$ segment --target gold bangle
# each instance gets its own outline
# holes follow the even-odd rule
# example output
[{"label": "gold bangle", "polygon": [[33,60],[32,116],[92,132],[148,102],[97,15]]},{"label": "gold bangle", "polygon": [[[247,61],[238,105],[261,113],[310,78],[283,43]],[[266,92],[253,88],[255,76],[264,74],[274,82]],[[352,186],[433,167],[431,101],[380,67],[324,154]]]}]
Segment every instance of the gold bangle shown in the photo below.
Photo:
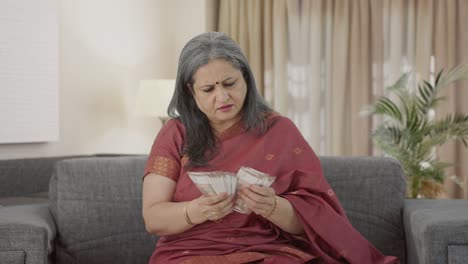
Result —
[{"label": "gold bangle", "polygon": [[267,215],[263,217],[268,218],[272,215],[276,208],[278,203],[276,196],[274,198],[274,205],[272,209],[268,215]]},{"label": "gold bangle", "polygon": [[188,215],[187,208],[187,206],[184,206],[184,214],[186,222],[191,225],[195,225],[190,219]]}]

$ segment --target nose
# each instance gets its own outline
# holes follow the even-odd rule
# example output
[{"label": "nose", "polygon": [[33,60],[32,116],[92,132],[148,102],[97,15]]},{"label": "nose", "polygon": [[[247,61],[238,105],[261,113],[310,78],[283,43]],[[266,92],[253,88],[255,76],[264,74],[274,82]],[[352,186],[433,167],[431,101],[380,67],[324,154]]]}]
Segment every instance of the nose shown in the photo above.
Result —
[{"label": "nose", "polygon": [[227,90],[226,90],[222,87],[218,87],[218,91],[216,97],[217,95],[217,100],[220,102],[227,102],[230,96]]}]

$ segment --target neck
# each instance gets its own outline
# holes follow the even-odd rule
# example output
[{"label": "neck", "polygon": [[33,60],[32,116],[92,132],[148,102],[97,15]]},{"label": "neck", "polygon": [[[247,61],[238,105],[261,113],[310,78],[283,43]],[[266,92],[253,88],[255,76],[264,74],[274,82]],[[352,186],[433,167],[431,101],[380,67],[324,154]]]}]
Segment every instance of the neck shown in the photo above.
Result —
[{"label": "neck", "polygon": [[210,124],[213,129],[215,133],[216,134],[218,135],[222,133],[231,127],[241,119],[241,116],[239,116],[233,119],[228,122],[224,122],[219,124],[214,123],[210,123]]}]

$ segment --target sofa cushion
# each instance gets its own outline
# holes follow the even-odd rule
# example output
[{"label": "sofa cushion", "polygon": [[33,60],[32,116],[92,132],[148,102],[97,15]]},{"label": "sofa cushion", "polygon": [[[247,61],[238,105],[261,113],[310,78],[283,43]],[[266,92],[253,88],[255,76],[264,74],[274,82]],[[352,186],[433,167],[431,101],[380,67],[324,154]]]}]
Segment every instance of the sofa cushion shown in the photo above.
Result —
[{"label": "sofa cushion", "polygon": [[142,176],[147,157],[142,155],[137,157],[91,158],[86,158],[67,160],[58,162],[50,183],[50,206],[55,219],[58,232],[56,243],[56,256],[59,263],[67,263],[74,260],[80,263],[146,263],[155,248],[156,237],[149,235],[146,231],[142,217],[141,202]]},{"label": "sofa cushion", "polygon": [[406,184],[402,168],[395,160],[387,158],[365,157],[320,157],[325,176],[337,195],[352,225],[377,248],[386,255],[398,256],[403,262],[405,258],[405,244],[402,223],[402,213],[404,202]]},{"label": "sofa cushion", "polygon": [[25,252],[21,250],[13,250],[11,251],[0,251],[0,259],[2,262],[0,263],[9,264],[22,264],[26,263],[25,258]]}]

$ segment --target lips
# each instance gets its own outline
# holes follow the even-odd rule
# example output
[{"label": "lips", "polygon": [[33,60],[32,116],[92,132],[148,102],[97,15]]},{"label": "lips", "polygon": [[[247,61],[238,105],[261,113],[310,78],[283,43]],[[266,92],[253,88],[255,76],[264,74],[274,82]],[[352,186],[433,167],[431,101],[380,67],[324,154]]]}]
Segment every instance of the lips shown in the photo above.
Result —
[{"label": "lips", "polygon": [[223,111],[221,112],[226,112],[230,110],[233,106],[233,104],[228,104],[230,105],[224,105],[218,108],[218,110]]}]

